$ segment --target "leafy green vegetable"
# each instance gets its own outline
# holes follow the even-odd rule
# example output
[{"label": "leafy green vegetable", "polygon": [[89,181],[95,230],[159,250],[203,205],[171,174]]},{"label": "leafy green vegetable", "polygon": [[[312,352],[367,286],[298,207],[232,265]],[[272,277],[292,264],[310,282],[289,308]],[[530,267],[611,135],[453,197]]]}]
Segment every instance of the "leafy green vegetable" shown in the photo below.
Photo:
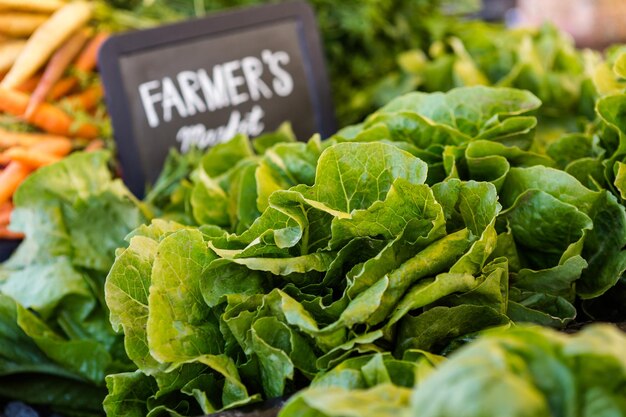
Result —
[{"label": "leafy green vegetable", "polygon": [[[568,38],[553,29],[507,31],[496,25],[460,21],[440,15],[440,7],[462,13],[469,2],[405,1],[340,3],[314,0],[329,58],[335,99],[342,124],[361,121],[326,140],[296,141],[288,125],[253,140],[239,136],[206,152],[172,153],[161,176],[142,205],[117,181],[111,180],[107,154],[78,155],[36,173],[18,190],[12,227],[28,235],[22,247],[0,272],[0,396],[49,405],[64,413],[98,414],[106,377],[105,411],[110,415],[203,415],[311,388],[288,404],[283,415],[480,415],[493,406],[493,414],[532,415],[623,415],[623,338],[601,327],[569,339],[544,330],[516,329],[472,342],[483,329],[529,322],[561,329],[585,314],[599,319],[626,320],[623,307],[626,234],[625,52],[618,47],[608,50],[605,61],[596,53],[576,51]],[[119,26],[145,26],[225,7],[226,2],[167,1],[128,3],[131,13],[114,12],[98,3],[97,17]],[[449,363],[436,370],[443,357],[451,354]]]},{"label": "leafy green vegetable", "polygon": [[560,416],[579,411],[583,415],[623,415],[626,411],[623,383],[626,379],[624,358],[622,354],[626,341],[624,335],[610,327],[592,326],[577,335],[568,337],[537,328],[517,329],[501,334],[492,334],[460,351],[414,391],[411,409],[421,416],[444,416],[462,413],[469,416],[479,416],[487,412],[497,414],[504,411],[511,416]]},{"label": "leafy green vegetable", "polygon": [[[506,330],[491,331],[452,355],[444,362],[425,362],[430,357],[408,355],[402,361],[389,359],[379,354],[346,361],[314,382],[311,387],[298,394],[287,403],[279,416],[284,417],[311,415],[327,417],[340,416],[409,415],[434,417],[458,415],[469,416],[499,415],[522,416],[564,416],[578,413],[584,416],[612,415],[619,416],[626,414],[624,383],[626,379],[626,364],[622,353],[626,345],[626,337],[616,329],[605,325],[594,325],[573,336],[567,336],[537,327],[522,327]],[[419,374],[418,369],[426,364],[432,367],[422,379],[400,378],[413,368],[409,375]],[[408,390],[414,385],[412,395]]]},{"label": "leafy green vegetable", "polygon": [[[407,390],[413,387],[416,374],[430,370],[396,358],[421,357],[416,352],[447,354],[475,338],[477,333],[491,327],[507,327],[513,322],[530,322],[561,329],[577,317],[577,300],[597,298],[615,286],[623,272],[623,248],[626,243],[626,211],[612,192],[587,188],[544,151],[534,151],[536,118],[531,115],[541,104],[530,92],[506,88],[470,87],[435,94],[413,93],[397,98],[358,125],[344,129],[328,140],[299,143],[279,133],[249,142],[241,135],[210,150],[181,183],[189,183],[183,207],[192,215],[187,225],[158,220],[131,235],[129,248],[120,252],[107,281],[106,292],[113,325],[126,331],[126,350],[141,372],[109,377],[109,415],[118,399],[148,415],[164,408],[182,415],[236,407],[244,403],[291,394],[309,385],[340,384],[328,392],[301,401],[292,407],[321,407],[322,398],[330,398],[321,413],[331,413],[349,389],[371,390],[371,398],[393,394],[391,410],[407,406]],[[136,405],[124,382],[141,384],[142,398]],[[193,382],[199,373],[216,382],[209,386]],[[388,412],[364,401],[361,412]],[[164,380],[177,380],[164,398]],[[227,372],[213,360],[227,361]],[[196,391],[183,388],[192,383]]]},{"label": "leafy green vegetable", "polygon": [[121,345],[121,338],[113,333],[108,322],[108,311],[101,296],[105,276],[113,262],[115,249],[123,242],[123,237],[145,220],[131,193],[117,180],[112,180],[107,164],[110,158],[108,153],[98,152],[89,154],[76,154],[56,164],[39,170],[27,179],[14,196],[15,209],[10,227],[25,233],[26,238],[15,254],[0,268],[0,297],[1,303],[0,328],[4,329],[0,338],[5,348],[0,356],[0,379],[4,388],[0,390],[0,396],[23,399],[31,403],[50,405],[61,411],[70,413],[81,412],[98,414],[104,391],[103,379],[107,374],[129,369],[129,363]]}]

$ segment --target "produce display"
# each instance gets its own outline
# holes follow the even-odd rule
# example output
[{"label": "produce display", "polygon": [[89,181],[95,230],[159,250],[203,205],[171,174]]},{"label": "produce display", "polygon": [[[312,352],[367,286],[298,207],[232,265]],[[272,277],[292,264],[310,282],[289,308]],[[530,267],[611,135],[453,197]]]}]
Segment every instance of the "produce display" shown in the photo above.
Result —
[{"label": "produce display", "polygon": [[103,382],[106,374],[132,369],[124,351],[121,336],[114,333],[109,323],[109,314],[103,298],[104,281],[114,259],[116,249],[127,234],[145,221],[139,204],[119,179],[113,181],[108,165],[111,155],[103,150],[92,153],[77,152],[53,165],[42,167],[26,179],[15,194],[11,229],[26,235],[16,253],[0,267],[0,397],[22,400],[32,404],[46,404],[65,415],[99,415],[101,404],[105,392]]},{"label": "produce display", "polygon": [[[409,357],[411,362],[428,354],[448,354],[487,328],[527,322],[563,329],[578,316],[594,313],[603,318],[615,313],[623,319],[623,304],[606,302],[625,270],[626,212],[616,188],[588,188],[547,153],[532,152],[537,119],[532,114],[542,102],[527,90],[468,86],[445,93],[411,93],[394,100],[358,125],[346,128],[326,141],[293,142],[285,131],[251,141],[240,136],[207,152],[187,180],[168,182],[179,220],[191,219],[197,226],[173,222],[168,214],[129,235],[129,246],[119,253],[106,281],[105,292],[113,326],[124,333],[126,351],[139,370],[106,377],[109,394],[104,404],[108,415],[157,415],[165,410],[172,415],[199,415],[293,393],[315,381],[366,364],[373,354],[382,361]],[[626,95],[614,95],[598,101],[597,146],[624,132],[601,110],[609,101],[626,99]],[[577,146],[568,154],[571,134],[550,144],[560,149],[559,157],[572,160],[567,166],[588,161]],[[618,358],[626,346],[620,337],[608,340]],[[181,160],[173,159],[167,172],[176,173]],[[401,376],[416,365],[397,364]],[[614,157],[608,152],[596,162],[605,165]],[[287,407],[282,415],[301,415]],[[580,133],[576,141],[593,139]],[[611,175],[603,183],[618,184]]]},{"label": "produce display", "polygon": [[[21,235],[9,230],[8,225],[12,206],[10,200],[14,191],[28,174],[39,167],[56,161],[74,150],[101,148],[111,134],[103,100],[102,86],[95,72],[97,51],[111,31],[150,27],[230,7],[269,3],[265,0],[191,1],[162,0],[154,1],[87,1],[68,4],[66,0],[24,1],[0,0],[0,165],[6,168],[0,179],[0,239],[21,239]],[[452,4],[432,0],[421,2],[398,0],[382,5],[378,1],[338,4],[324,0],[312,1],[325,40],[338,117],[343,124],[359,121],[380,102],[368,86],[375,85],[396,67],[395,56],[407,48],[424,48],[434,39],[427,22],[416,26],[409,24],[426,15],[440,26],[450,24],[451,19],[442,15],[440,10],[445,9],[449,13],[462,13],[477,8],[475,1],[466,0]]]},{"label": "produce display", "polygon": [[626,380],[626,365],[623,349],[626,339],[624,334],[608,326],[594,325],[573,336],[566,336],[547,329],[522,327],[504,331],[492,332],[452,355],[449,360],[417,351],[400,361],[379,353],[354,359],[314,381],[311,388],[296,396],[287,404],[279,417],[313,415],[323,417],[353,415],[378,417],[409,416],[432,417],[457,416],[478,417],[494,415],[546,417],[571,415],[592,416],[624,415],[626,411],[624,384]]},{"label": "produce display", "polygon": [[399,67],[375,88],[375,96],[386,97],[377,103],[382,106],[392,97],[418,89],[426,92],[446,91],[455,87],[482,85],[519,88],[531,91],[541,99],[543,104],[539,113],[541,121],[539,134],[550,136],[547,140],[554,140],[563,132],[584,131],[583,124],[595,118],[594,108],[596,95],[619,91],[621,87],[616,81],[611,66],[623,47],[609,48],[606,61],[599,52],[588,50],[580,51],[576,49],[570,37],[549,25],[536,29],[503,30],[499,25],[474,21],[459,23],[450,23],[447,32],[429,47],[428,51],[412,50],[406,51],[398,56]]},{"label": "produce display", "polygon": [[[240,135],[207,151],[171,152],[160,177],[140,202],[115,175],[115,157],[110,151],[73,152],[95,142],[84,130],[93,125],[106,140],[106,114],[69,107],[70,98],[45,103],[51,88],[70,78],[75,92],[98,88],[97,76],[74,71],[84,53],[107,35],[83,31],[86,23],[76,24],[74,35],[52,48],[31,75],[11,75],[19,59],[0,84],[0,104],[20,102],[19,112],[1,117],[0,141],[16,138],[3,154],[8,162],[0,177],[20,167],[29,167],[11,193],[10,232],[25,237],[17,252],[0,267],[0,398],[45,406],[65,416],[199,416],[290,396],[280,417],[406,416],[423,417],[506,415],[516,416],[626,416],[626,336],[612,324],[583,325],[591,321],[626,322],[626,49],[614,46],[605,55],[575,49],[567,37],[552,29],[508,31],[493,25],[460,21],[434,12],[422,29],[411,27],[412,11],[439,10],[440,2],[359,2],[358,6],[313,0],[327,43],[336,36],[357,52],[329,51],[342,59],[330,63],[338,97],[352,95],[340,108],[341,121],[360,121],[327,138],[295,138],[288,124],[252,140]],[[96,22],[107,20],[107,29],[149,26],[160,19],[175,20],[192,13],[189,2],[177,10],[174,2],[127,2],[111,5],[51,0],[35,4],[55,6],[36,27],[42,28],[68,7],[89,7]],[[66,135],[22,117],[52,108],[74,118]],[[356,76],[364,61],[379,55],[382,62],[369,80]],[[15,89],[38,70],[43,72],[29,95]],[[224,4],[193,2],[195,14]],[[415,44],[382,45],[413,33]],[[350,45],[340,33],[353,33],[360,46]],[[355,32],[332,31],[338,21]],[[66,153],[48,151],[64,143]]]},{"label": "produce display", "polygon": [[24,236],[7,229],[12,209],[11,198],[22,181],[38,168],[58,161],[74,150],[102,148],[101,137],[108,138],[106,113],[102,105],[103,89],[95,72],[97,51],[108,35],[98,31],[89,23],[93,15],[92,4],[85,2],[68,3],[57,0],[35,1],[7,1],[0,1],[0,164],[0,239],[18,239]]}]

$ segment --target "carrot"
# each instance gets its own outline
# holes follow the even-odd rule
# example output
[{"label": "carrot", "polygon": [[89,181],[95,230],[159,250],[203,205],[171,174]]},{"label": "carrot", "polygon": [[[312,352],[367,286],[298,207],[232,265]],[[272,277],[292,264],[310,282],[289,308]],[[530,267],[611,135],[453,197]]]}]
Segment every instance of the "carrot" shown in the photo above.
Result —
[{"label": "carrot", "polygon": [[57,157],[61,157],[65,156],[70,153],[73,147],[72,143],[69,139],[65,138],[61,138],[57,139],[51,139],[43,141],[29,148],[35,152],[40,152]]},{"label": "carrot", "polygon": [[66,103],[75,108],[79,108],[86,111],[92,110],[94,108],[98,105],[104,96],[104,92],[102,87],[99,83],[88,88],[82,92],[78,94],[73,95],[66,98]]},{"label": "carrot", "polygon": [[4,156],[12,161],[16,161],[24,164],[33,169],[52,164],[59,161],[62,157],[49,154],[44,152],[15,147],[8,150],[3,154]]},{"label": "carrot", "polygon": [[27,41],[21,40],[14,40],[5,42],[0,45],[0,71],[4,72],[9,71],[15,62],[18,58],[25,47]]},{"label": "carrot", "polygon": [[27,133],[13,132],[0,128],[0,148],[7,148],[15,146],[20,146],[29,147],[47,140],[68,140],[66,137],[39,133]]},{"label": "carrot", "polygon": [[[53,134],[70,137],[80,137],[88,139],[92,139],[98,136],[98,128],[92,124],[88,123],[83,123],[74,127],[74,119],[67,114],[62,110],[49,103],[41,103],[36,109],[27,121],[47,132]],[[0,88],[0,110],[15,116],[20,117],[24,114],[29,101],[29,96],[23,93]]]},{"label": "carrot", "polygon": [[60,48],[53,55],[46,67],[39,83],[30,98],[29,103],[25,112],[25,117],[29,118],[40,103],[44,101],[53,85],[60,79],[66,69],[79,52],[87,40],[87,33],[82,30],[75,34]]},{"label": "carrot", "polygon": [[92,152],[103,149],[104,147],[104,143],[101,139],[97,139],[92,141],[84,148],[85,153],[86,152]]},{"label": "carrot", "polygon": [[0,206],[0,226],[4,225],[8,225],[10,223],[10,219],[13,208],[13,205],[10,203],[4,203],[4,204]]},{"label": "carrot", "polygon": [[30,35],[49,18],[47,16],[28,13],[14,12],[0,14],[0,33],[15,37],[25,37]]},{"label": "carrot", "polygon": [[0,204],[3,204],[9,201],[15,191],[21,183],[32,171],[32,169],[26,165],[19,162],[11,162],[0,174]]},{"label": "carrot", "polygon": [[[88,73],[94,70],[97,64],[97,60],[98,52],[103,43],[111,36],[107,33],[101,32],[96,35],[87,45],[83,51],[78,57],[74,66],[76,70]],[[47,98],[51,101],[56,101],[70,92],[79,84],[79,79],[75,76],[69,76],[59,81],[52,89]]]},{"label": "carrot", "polygon": [[4,227],[5,228],[0,228],[0,239],[15,240],[23,239],[24,238],[24,234],[19,232],[14,232]]},{"label": "carrot", "polygon": [[30,93],[35,90],[41,79],[41,75],[35,75],[20,85],[17,89],[17,91],[25,92],[26,93]]},{"label": "carrot", "polygon": [[86,72],[92,71],[96,67],[97,63],[98,55],[99,50],[102,45],[110,36],[110,34],[105,32],[100,32],[93,38],[84,50],[79,57],[76,62],[76,69]]},{"label": "carrot", "polygon": [[47,99],[50,101],[57,101],[71,92],[77,87],[79,83],[77,78],[74,76],[68,76],[58,81],[53,87],[48,95]]},{"label": "carrot", "polygon": [[0,85],[1,87],[11,89],[15,88],[32,76],[50,57],[55,50],[70,36],[87,23],[92,13],[92,6],[83,0],[69,3],[57,11],[43,24],[37,29],[29,39],[24,49],[9,72]]},{"label": "carrot", "polygon": [[60,139],[51,139],[43,141],[33,146],[28,150],[21,148],[13,148],[3,153],[1,157],[6,157],[11,159],[11,161],[4,170],[0,172],[0,206],[9,201],[16,189],[27,176],[35,169],[41,166],[56,162],[71,151],[72,147],[71,141],[65,138]]},{"label": "carrot", "polygon": [[0,0],[0,10],[8,9],[9,10],[19,10],[31,12],[51,13],[65,6],[65,1],[57,0]]}]

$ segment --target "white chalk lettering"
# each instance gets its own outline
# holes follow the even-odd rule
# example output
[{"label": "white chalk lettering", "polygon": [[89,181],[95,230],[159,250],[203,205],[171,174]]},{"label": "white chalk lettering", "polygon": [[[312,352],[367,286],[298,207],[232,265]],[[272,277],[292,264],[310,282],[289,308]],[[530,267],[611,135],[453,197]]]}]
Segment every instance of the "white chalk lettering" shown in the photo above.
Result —
[{"label": "white chalk lettering", "polygon": [[[140,84],[138,88],[141,103],[149,126],[156,129],[162,122],[171,122],[176,115],[182,119],[207,112],[212,112],[232,106],[237,106],[250,101],[257,102],[277,97],[288,97],[294,90],[294,79],[286,68],[292,59],[286,51],[263,50],[259,56],[250,56],[216,65],[210,69],[184,70],[172,77],[164,77],[159,80],[153,80]],[[255,120],[259,114],[251,111],[248,118],[243,117],[236,123],[240,128],[245,122],[255,127],[262,126],[259,120]],[[191,132],[184,135],[193,136]],[[227,124],[224,129],[231,125]]]},{"label": "white chalk lettering", "polygon": [[291,94],[294,86],[292,76],[280,65],[287,65],[290,61],[290,57],[285,51],[272,52],[268,50],[263,50],[262,55],[263,59],[267,64],[271,73],[274,75],[273,86],[275,92],[281,97],[285,97]]},{"label": "white chalk lettering", "polygon": [[139,89],[140,96],[145,113],[148,120],[149,126],[153,128],[159,126],[159,118],[156,112],[155,107],[155,103],[162,100],[162,94],[160,93],[151,94],[151,90],[154,90],[160,87],[160,81],[155,80],[140,84]]},{"label": "white chalk lettering", "polygon": [[184,102],[187,110],[187,114],[190,116],[194,115],[199,112],[199,113],[206,112],[207,108],[205,103],[198,93],[200,90],[200,84],[198,80],[198,74],[193,71],[183,71],[177,75],[177,80],[180,86]]},{"label": "white chalk lettering", "polygon": [[187,117],[187,111],[183,101],[174,83],[171,78],[165,77],[162,81],[162,88],[163,100],[162,104],[163,108],[163,120],[167,122],[171,121],[172,117],[172,110],[174,107],[182,118]]},{"label": "white chalk lettering", "polygon": [[242,92],[238,92],[239,87],[245,84],[245,80],[243,76],[234,74],[241,66],[241,61],[231,61],[223,64],[224,77],[228,88],[231,103],[234,107],[249,100],[249,94]]},{"label": "white chalk lettering", "polygon": [[265,114],[260,106],[256,105],[249,112],[243,115],[239,110],[232,111],[226,124],[215,128],[208,128],[203,124],[197,124],[183,127],[179,129],[176,136],[176,140],[180,143],[181,152],[185,153],[194,148],[203,149],[222,143],[226,142],[239,133],[251,136],[256,136],[263,132],[264,128],[263,119]]},{"label": "white chalk lettering", "polygon": [[261,77],[263,73],[263,64],[257,57],[247,57],[243,59],[241,64],[243,72],[252,100],[257,101],[261,98],[261,94],[264,98],[268,99],[272,97],[272,93],[270,89]]},{"label": "white chalk lettering", "polygon": [[222,73],[221,66],[215,66],[213,72],[213,81],[208,75],[205,69],[198,70],[198,78],[209,110],[213,111],[230,105],[226,84]]}]

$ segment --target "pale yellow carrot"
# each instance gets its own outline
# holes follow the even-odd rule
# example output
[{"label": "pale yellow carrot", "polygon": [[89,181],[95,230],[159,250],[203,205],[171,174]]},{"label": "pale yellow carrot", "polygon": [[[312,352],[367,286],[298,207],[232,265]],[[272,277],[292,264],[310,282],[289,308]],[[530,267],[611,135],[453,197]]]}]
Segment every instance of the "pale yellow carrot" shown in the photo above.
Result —
[{"label": "pale yellow carrot", "polygon": [[4,72],[9,71],[20,55],[26,45],[26,41],[22,40],[13,40],[9,41],[6,41],[0,44],[0,72]]},{"label": "pale yellow carrot", "polygon": [[74,33],[86,24],[91,17],[92,11],[92,4],[82,1],[77,1],[68,4],[54,13],[47,21],[38,28],[28,40],[26,45],[9,72],[0,84],[3,88],[14,89],[31,77],[45,64],[53,53]]},{"label": "pale yellow carrot", "polygon": [[0,10],[16,10],[32,12],[47,13],[55,12],[67,4],[65,1],[59,0],[0,0]]},{"label": "pale yellow carrot", "polygon": [[50,17],[45,15],[17,12],[0,13],[0,33],[15,37],[22,37],[29,36]]},{"label": "pale yellow carrot", "polygon": [[70,64],[79,53],[88,39],[87,31],[79,30],[66,41],[64,45],[59,48],[52,56],[45,69],[40,81],[32,94],[27,108],[25,114],[25,118],[30,118],[39,104],[43,102],[51,89],[62,76],[64,72]]}]

